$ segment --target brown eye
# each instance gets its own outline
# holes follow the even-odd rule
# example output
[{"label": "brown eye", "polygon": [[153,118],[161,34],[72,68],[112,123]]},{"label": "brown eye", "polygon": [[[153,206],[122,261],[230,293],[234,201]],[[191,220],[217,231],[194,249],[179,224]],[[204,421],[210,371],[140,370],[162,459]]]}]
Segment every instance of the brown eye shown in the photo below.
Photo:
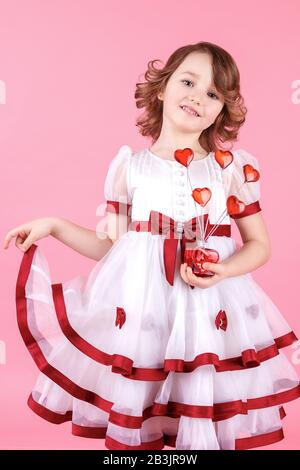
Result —
[{"label": "brown eye", "polygon": [[209,94],[213,95],[217,98],[215,99],[218,99],[218,96],[216,94],[209,92]]},{"label": "brown eye", "polygon": [[184,79],[186,80],[182,80],[183,84],[184,82],[193,83],[192,81],[188,80]]}]

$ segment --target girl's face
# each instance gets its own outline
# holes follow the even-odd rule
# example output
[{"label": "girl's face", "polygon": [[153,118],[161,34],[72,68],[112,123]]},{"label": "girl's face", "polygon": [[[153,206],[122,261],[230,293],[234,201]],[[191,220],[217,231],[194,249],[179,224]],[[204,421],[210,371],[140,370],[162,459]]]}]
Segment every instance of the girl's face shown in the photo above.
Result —
[{"label": "girl's face", "polygon": [[[222,109],[224,104],[224,100],[214,87],[212,81],[213,79],[210,55],[204,53],[194,52],[188,55],[171,76],[166,86],[165,90],[161,94],[164,103],[163,108],[163,116],[164,124],[168,123],[168,127],[176,128],[180,132],[186,132],[200,135],[202,131],[210,126],[215,120]],[[182,109],[183,104],[192,107],[200,116],[195,116]]]}]

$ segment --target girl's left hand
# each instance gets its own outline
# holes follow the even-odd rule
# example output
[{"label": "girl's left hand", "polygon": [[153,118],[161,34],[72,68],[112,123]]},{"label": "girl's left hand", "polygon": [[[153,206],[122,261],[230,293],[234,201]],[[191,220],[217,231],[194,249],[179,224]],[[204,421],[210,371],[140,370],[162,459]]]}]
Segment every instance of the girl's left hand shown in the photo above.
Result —
[{"label": "girl's left hand", "polygon": [[187,263],[181,264],[180,269],[181,276],[186,283],[193,286],[203,288],[208,288],[219,282],[227,277],[227,269],[226,265],[221,262],[217,263],[205,262],[203,264],[203,268],[215,273],[213,276],[207,277],[199,277],[195,275],[192,271],[191,267],[187,266]]}]

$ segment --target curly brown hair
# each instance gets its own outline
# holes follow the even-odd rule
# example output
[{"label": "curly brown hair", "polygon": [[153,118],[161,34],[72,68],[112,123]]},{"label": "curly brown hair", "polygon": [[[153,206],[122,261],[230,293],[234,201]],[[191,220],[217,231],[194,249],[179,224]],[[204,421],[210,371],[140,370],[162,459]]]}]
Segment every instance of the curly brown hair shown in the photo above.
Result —
[{"label": "curly brown hair", "polygon": [[222,96],[224,100],[224,106],[213,124],[203,131],[199,137],[200,146],[209,152],[219,149],[223,150],[222,143],[229,142],[235,142],[238,138],[238,131],[245,121],[247,110],[244,104],[244,100],[240,92],[240,75],[236,63],[230,54],[222,48],[212,43],[203,41],[195,44],[186,45],[175,50],[171,55],[163,68],[159,69],[154,66],[155,62],[160,61],[160,59],[155,59],[148,62],[148,68],[144,75],[145,82],[136,83],[135,99],[137,108],[145,108],[144,112],[137,119],[135,124],[139,129],[139,133],[144,136],[150,136],[152,139],[152,144],[156,141],[160,134],[162,126],[163,114],[163,102],[158,99],[158,94],[163,92],[168,81],[171,76],[187,55],[195,51],[209,54],[212,59],[213,82],[217,90]]}]

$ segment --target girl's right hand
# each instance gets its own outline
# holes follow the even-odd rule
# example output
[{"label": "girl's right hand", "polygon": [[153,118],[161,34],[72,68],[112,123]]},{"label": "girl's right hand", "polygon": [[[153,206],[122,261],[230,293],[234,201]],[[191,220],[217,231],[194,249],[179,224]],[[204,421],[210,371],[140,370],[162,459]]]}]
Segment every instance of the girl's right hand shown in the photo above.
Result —
[{"label": "girl's right hand", "polygon": [[7,233],[4,239],[3,246],[4,249],[7,249],[12,238],[16,237],[15,244],[17,248],[24,252],[28,250],[33,243],[38,240],[51,234],[54,228],[55,221],[53,217],[48,217],[44,218],[39,218],[11,229]]}]

